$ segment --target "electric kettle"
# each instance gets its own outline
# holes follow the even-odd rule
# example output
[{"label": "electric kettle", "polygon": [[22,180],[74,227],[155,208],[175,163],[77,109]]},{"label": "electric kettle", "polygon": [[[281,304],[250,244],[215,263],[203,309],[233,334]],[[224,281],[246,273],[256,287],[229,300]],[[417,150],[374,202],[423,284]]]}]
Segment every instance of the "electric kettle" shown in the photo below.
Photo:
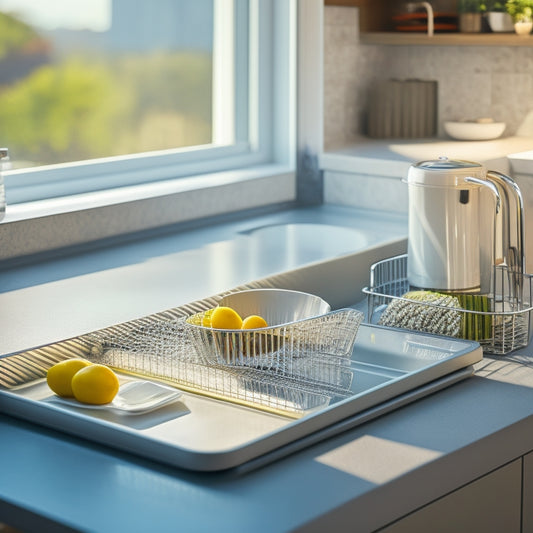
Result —
[{"label": "electric kettle", "polygon": [[512,178],[496,171],[487,171],[480,163],[442,158],[435,160],[418,162],[409,168],[407,180],[409,200],[407,278],[412,286],[428,289],[468,292],[486,292],[490,289],[492,266],[504,265],[517,274],[525,272],[524,247],[524,222],[523,201],[519,188]]}]

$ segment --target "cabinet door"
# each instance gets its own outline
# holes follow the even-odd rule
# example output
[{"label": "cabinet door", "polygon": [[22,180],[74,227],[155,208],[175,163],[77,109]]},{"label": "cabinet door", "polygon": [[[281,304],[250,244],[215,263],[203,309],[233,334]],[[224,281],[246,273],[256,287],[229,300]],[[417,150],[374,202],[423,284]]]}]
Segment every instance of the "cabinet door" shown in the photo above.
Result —
[{"label": "cabinet door", "polygon": [[523,457],[523,517],[522,515],[523,523],[523,533],[533,533],[533,452],[531,452]]},{"label": "cabinet door", "polygon": [[[521,524],[521,496],[522,460],[519,459],[453,492],[398,521],[380,531],[388,533],[458,533],[462,532],[505,533],[520,532]],[[533,455],[531,461],[533,474]],[[531,481],[533,490],[533,475]]]}]

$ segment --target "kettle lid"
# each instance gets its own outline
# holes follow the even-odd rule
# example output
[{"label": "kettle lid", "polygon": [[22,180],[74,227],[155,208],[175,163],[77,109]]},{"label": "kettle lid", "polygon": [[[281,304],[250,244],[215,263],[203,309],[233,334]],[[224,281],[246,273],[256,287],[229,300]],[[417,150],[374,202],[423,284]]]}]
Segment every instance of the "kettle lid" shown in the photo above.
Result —
[{"label": "kettle lid", "polygon": [[481,179],[486,179],[486,172],[484,167],[479,163],[463,160],[453,160],[444,156],[434,160],[421,161],[412,165],[409,169],[407,183],[412,184],[448,187],[453,187],[468,188],[477,187],[477,185],[463,181],[465,177],[475,177]]}]

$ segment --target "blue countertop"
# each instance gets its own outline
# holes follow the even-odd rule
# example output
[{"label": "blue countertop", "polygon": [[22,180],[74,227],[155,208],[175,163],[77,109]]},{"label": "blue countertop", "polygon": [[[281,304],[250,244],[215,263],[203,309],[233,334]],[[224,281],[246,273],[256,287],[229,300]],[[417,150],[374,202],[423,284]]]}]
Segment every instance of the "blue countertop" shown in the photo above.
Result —
[{"label": "blue countertop", "polygon": [[[0,520],[26,531],[193,531],[272,532],[276,531],[375,530],[533,449],[533,371],[527,350],[507,358],[483,360],[475,376],[392,413],[251,472],[194,473],[172,468],[14,418],[7,413],[0,415]],[[281,212],[182,233],[169,234],[106,249],[96,250],[2,272],[0,303],[2,326],[0,353],[7,354],[90,331],[215,294],[252,280],[309,265],[318,267],[333,256],[340,258],[358,249],[343,242],[349,233],[339,230],[343,238],[332,244],[328,233],[314,239],[314,246],[295,259],[288,251],[285,257],[261,255],[273,235],[267,233],[264,241],[240,238],[258,229],[281,224],[320,224],[360,230],[371,238],[367,246],[377,249],[406,235],[406,220],[331,206]],[[254,242],[260,244],[250,256]],[[336,283],[326,277],[324,285]]]}]

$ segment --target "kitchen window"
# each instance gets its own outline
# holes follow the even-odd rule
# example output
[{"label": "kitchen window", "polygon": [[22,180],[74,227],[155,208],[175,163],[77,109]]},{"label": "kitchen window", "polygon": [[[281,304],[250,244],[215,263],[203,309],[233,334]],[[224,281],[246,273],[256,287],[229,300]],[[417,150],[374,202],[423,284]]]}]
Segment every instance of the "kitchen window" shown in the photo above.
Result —
[{"label": "kitchen window", "polygon": [[29,0],[0,0],[1,20],[13,30],[0,56],[5,77],[0,92],[0,142],[10,149],[12,169],[5,176],[8,205],[228,170],[274,161],[272,100],[289,95],[278,93],[283,80],[277,81],[273,73],[273,46],[280,37],[288,43],[289,36],[279,34],[285,29],[276,24],[276,11],[288,12],[279,1],[239,0],[137,0],[51,0],[43,4]]},{"label": "kitchen window", "polygon": [[[213,43],[212,136],[218,142],[207,145],[139,153],[31,168],[13,168],[5,176],[7,206],[5,217],[0,224],[0,264],[7,266],[34,261],[35,254],[59,254],[62,250],[83,247],[98,242],[121,239],[128,234],[132,235],[230,213],[293,203],[301,192],[316,187],[317,158],[322,146],[322,0],[213,0]],[[39,4],[30,0],[0,0],[0,12],[9,1],[12,5]],[[155,5],[147,0],[137,0],[127,5]],[[220,105],[228,95],[234,95],[228,107]],[[303,179],[297,178],[297,168],[304,168]],[[231,68],[235,76],[226,76]],[[176,0],[156,3],[178,3]],[[232,128],[221,128],[229,122]],[[69,6],[74,0],[64,0]]]}]

